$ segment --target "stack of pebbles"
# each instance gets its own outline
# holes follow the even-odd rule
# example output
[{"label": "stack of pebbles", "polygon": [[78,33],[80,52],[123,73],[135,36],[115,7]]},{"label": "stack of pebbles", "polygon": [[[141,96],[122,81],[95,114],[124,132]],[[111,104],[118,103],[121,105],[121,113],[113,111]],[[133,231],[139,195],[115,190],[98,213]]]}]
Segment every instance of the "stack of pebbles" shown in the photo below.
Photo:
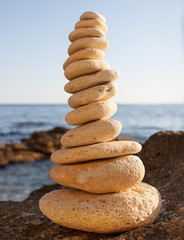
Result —
[{"label": "stack of pebbles", "polygon": [[126,231],[146,224],[154,221],[160,210],[161,204],[161,200],[160,195],[156,189],[149,185],[141,182],[145,173],[144,165],[140,159],[132,154],[138,153],[141,149],[141,145],[133,141],[113,141],[119,134],[122,128],[121,123],[113,119],[108,119],[117,111],[117,106],[114,102],[108,101],[117,91],[117,87],[114,82],[119,76],[118,72],[110,69],[109,65],[103,61],[104,55],[103,51],[108,47],[108,41],[103,37],[107,30],[104,17],[99,14],[92,12],[85,12],[80,16],[80,21],[76,23],[75,29],[69,36],[69,40],[72,42],[68,49],[69,57],[63,65],[65,76],[70,82],[65,85],[65,90],[73,95],[69,98],[68,103],[74,110],[68,113],[65,118],[67,123],[74,126],[81,125],[64,134],[61,139],[61,143],[64,148],[57,151],[52,154],[51,159],[54,163],[59,164],[51,169],[50,174],[51,178],[57,183],[70,188],[53,191],[43,196],[39,203],[41,211],[50,219],[56,223],[70,228],[99,233],[110,233]]}]

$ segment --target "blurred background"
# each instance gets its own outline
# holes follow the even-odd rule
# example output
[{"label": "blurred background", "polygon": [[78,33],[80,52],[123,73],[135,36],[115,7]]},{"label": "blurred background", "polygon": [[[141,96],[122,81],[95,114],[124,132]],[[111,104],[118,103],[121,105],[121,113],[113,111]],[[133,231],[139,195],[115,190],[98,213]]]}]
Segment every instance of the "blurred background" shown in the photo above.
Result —
[{"label": "blurred background", "polygon": [[106,17],[108,29],[106,36],[110,43],[109,47],[105,53],[105,60],[110,64],[111,68],[119,70],[121,74],[118,84],[120,90],[114,99],[118,103],[184,103],[184,66],[184,1],[180,0],[152,0],[148,1],[144,0],[115,0],[117,1],[103,0],[99,1],[95,0],[91,1],[81,0],[77,1],[71,0],[66,1],[56,0],[34,0],[30,1],[18,0],[0,0],[0,20],[1,24],[0,29],[1,34],[0,41],[0,48],[1,52],[0,57],[0,79],[1,83],[0,94],[0,103],[67,103],[68,95],[64,92],[63,87],[67,81],[64,77],[62,69],[62,65],[67,58],[67,49],[70,43],[68,39],[68,35],[74,28],[75,23],[79,20],[80,15],[85,11],[95,11],[100,13]]},{"label": "blurred background", "polygon": [[[145,141],[153,134],[158,131],[167,130],[179,131],[184,129],[184,1],[180,0],[120,0],[112,1],[108,0],[92,1],[80,0],[76,1],[72,0],[65,1],[57,0],[34,0],[30,1],[20,0],[0,0],[0,166],[4,155],[5,149],[9,143],[21,143],[23,138],[29,138],[33,132],[52,129],[57,126],[68,127],[64,119],[66,114],[71,110],[67,105],[67,101],[70,95],[64,92],[64,86],[67,82],[62,69],[62,65],[68,57],[67,50],[70,44],[68,37],[69,33],[73,31],[75,23],[79,20],[80,15],[85,11],[94,11],[103,15],[107,19],[108,31],[105,37],[109,40],[110,46],[105,52],[105,60],[110,64],[111,68],[119,71],[121,76],[117,83],[120,90],[112,100],[118,103],[118,112],[112,117],[123,123],[122,136],[128,136],[136,139],[141,142]],[[33,190],[45,184],[53,183],[49,176],[49,170],[52,165],[49,159],[42,161],[23,163],[9,164],[5,167],[0,168],[0,200],[22,200]]]}]

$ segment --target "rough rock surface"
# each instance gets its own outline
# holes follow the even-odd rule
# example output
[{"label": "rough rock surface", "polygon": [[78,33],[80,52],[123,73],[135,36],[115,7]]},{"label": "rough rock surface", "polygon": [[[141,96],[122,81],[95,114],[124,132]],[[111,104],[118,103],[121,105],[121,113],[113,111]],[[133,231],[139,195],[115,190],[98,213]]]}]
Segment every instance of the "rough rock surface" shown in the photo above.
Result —
[{"label": "rough rock surface", "polygon": [[48,158],[48,155],[54,151],[60,148],[60,139],[61,137],[68,129],[61,127],[57,127],[53,129],[48,131],[43,131],[35,132],[31,135],[29,139],[26,139],[22,140],[22,143],[9,143],[4,145],[0,143],[0,166],[4,166],[11,162],[28,162],[44,158]]},{"label": "rough rock surface", "polygon": [[137,239],[140,240],[161,240],[165,239],[170,240],[180,240],[184,239],[184,180],[183,176],[184,170],[184,132],[179,132],[175,133],[171,132],[158,132],[152,136],[145,143],[142,150],[139,155],[142,159],[146,167],[146,174],[144,181],[156,187],[161,193],[163,201],[163,207],[159,216],[155,222],[146,226],[146,227],[133,230],[122,234],[106,235],[90,233],[69,229],[55,224],[42,215],[38,207],[38,200],[46,193],[62,187],[58,185],[46,186],[33,192],[30,195],[24,202],[13,202],[9,201],[0,203],[0,239],[5,240],[12,239],[16,240],[21,239],[25,240],[30,239],[65,240],[96,239],[133,240]]}]

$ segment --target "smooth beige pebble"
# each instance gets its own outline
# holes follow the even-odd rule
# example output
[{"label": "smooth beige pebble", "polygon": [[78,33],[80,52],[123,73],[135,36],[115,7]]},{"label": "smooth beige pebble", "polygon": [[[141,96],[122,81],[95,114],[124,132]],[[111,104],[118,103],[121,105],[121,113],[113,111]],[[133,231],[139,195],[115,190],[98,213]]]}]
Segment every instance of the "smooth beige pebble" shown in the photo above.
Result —
[{"label": "smooth beige pebble", "polygon": [[97,102],[93,102],[87,105],[79,107],[76,109],[70,112],[65,116],[65,121],[70,125],[74,125],[72,126],[79,125],[96,120],[109,118],[113,116],[117,110],[117,104],[113,103],[115,102],[107,101],[99,101]]},{"label": "smooth beige pebble", "polygon": [[109,44],[108,40],[104,38],[92,37],[87,37],[85,38],[81,38],[77,40],[70,44],[69,48],[68,49],[68,54],[71,55],[76,52],[82,49],[89,48],[96,48],[101,50],[104,51],[108,48]]},{"label": "smooth beige pebble", "polygon": [[90,74],[103,70],[109,69],[110,67],[108,63],[104,61],[100,60],[90,59],[86,59],[84,60],[79,60],[68,65],[65,69],[64,73],[65,77],[69,80],[71,80],[80,76]]},{"label": "smooth beige pebble", "polygon": [[96,73],[91,74],[78,77],[69,82],[65,85],[64,90],[69,93],[73,93],[89,88],[97,85],[102,84],[113,81],[117,80],[120,76],[119,72],[115,70],[109,69],[107,70],[103,70]]},{"label": "smooth beige pebble", "polygon": [[64,186],[79,189],[88,192],[98,194],[126,191],[130,188],[141,182],[143,178],[145,173],[145,169],[143,164],[139,157],[131,155],[126,156],[121,156],[109,159],[98,160],[85,163],[76,164],[68,165],[61,165],[53,167],[50,172],[50,177],[57,183]]},{"label": "smooth beige pebble", "polygon": [[82,28],[96,28],[104,32],[105,33],[106,33],[108,29],[106,24],[100,20],[98,19],[85,19],[87,20],[82,20],[78,21],[75,25],[75,29]]},{"label": "smooth beige pebble", "polygon": [[89,12],[85,12],[80,16],[80,20],[93,19],[98,19],[103,22],[105,23],[106,21],[105,17],[98,13],[94,12],[87,11]]},{"label": "smooth beige pebble", "polygon": [[76,147],[72,148],[60,149],[52,153],[51,158],[52,162],[56,164],[66,164],[77,163],[99,159],[116,157],[119,156],[131,154],[135,154],[141,151],[142,147],[142,145],[136,142],[132,141],[112,141],[110,142],[93,144],[88,146]]},{"label": "smooth beige pebble", "polygon": [[63,65],[63,67],[64,71],[66,67],[70,64],[74,62],[79,60],[90,59],[103,60],[104,56],[104,52],[102,50],[94,48],[85,48],[87,49],[83,49],[78,51],[73,54],[67,59]]},{"label": "smooth beige pebble", "polygon": [[95,37],[104,38],[105,36],[104,32],[96,28],[79,28],[77,29],[76,29],[69,34],[69,39],[72,43],[73,42],[79,39],[89,37],[87,38],[91,37]]},{"label": "smooth beige pebble", "polygon": [[77,127],[66,132],[61,138],[61,144],[65,147],[72,147],[88,145],[103,142],[107,142],[112,140],[118,136],[121,131],[122,127],[121,123],[113,119],[102,119],[104,120],[99,120],[85,124],[81,126]]},{"label": "smooth beige pebble", "polygon": [[76,108],[83,105],[86,105],[92,102],[99,101],[104,101],[109,99],[114,96],[117,92],[118,91],[118,87],[116,83],[114,82],[110,82],[105,84],[95,86],[88,89],[83,90],[76,93],[71,96],[68,100],[68,105],[73,108]]},{"label": "smooth beige pebble", "polygon": [[57,190],[51,192],[44,195],[39,202],[40,209],[44,215],[54,222],[65,227],[91,232],[106,234],[124,232],[138,227],[142,227],[154,221],[160,212],[162,204],[161,197],[156,188],[144,183],[140,183],[131,189],[125,192],[97,195],[78,190],[71,189]]}]

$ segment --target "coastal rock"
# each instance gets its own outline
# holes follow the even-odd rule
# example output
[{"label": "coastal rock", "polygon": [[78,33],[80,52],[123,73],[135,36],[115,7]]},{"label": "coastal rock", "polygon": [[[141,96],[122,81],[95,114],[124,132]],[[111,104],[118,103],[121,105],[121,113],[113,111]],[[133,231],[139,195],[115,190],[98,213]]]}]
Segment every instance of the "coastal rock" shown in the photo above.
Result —
[{"label": "coastal rock", "polygon": [[5,157],[4,152],[0,150],[0,166],[6,166],[9,162],[7,158]]},{"label": "coastal rock", "polygon": [[48,158],[48,155],[59,148],[60,148],[60,139],[61,137],[68,129],[61,127],[57,127],[53,129],[48,131],[42,131],[33,133],[29,139],[26,139],[22,140],[22,143],[16,143],[0,144],[0,166],[6,166],[8,163],[13,162],[29,162],[37,160],[44,158]]},{"label": "coastal rock", "polygon": [[63,127],[57,127],[53,129],[48,131],[44,131],[34,132],[29,139],[23,140],[23,143],[29,147],[29,149],[39,152],[47,154],[49,154],[56,150],[60,148],[60,139],[62,135],[68,131],[68,129]]},{"label": "coastal rock", "polygon": [[0,151],[0,166],[6,166],[8,163],[13,162],[29,162],[39,159],[46,157],[44,156],[46,155],[40,152],[36,152],[29,149],[25,144],[21,143],[7,143],[9,144],[5,144],[4,148],[1,148]]},{"label": "coastal rock", "polygon": [[21,150],[25,151],[29,150],[28,146],[24,145],[26,144],[20,143],[8,143],[5,145],[7,149],[11,149],[13,151],[17,151],[15,152],[21,151],[23,151]]},{"label": "coastal rock", "polygon": [[4,149],[4,144],[2,143],[0,143],[0,150]]},{"label": "coastal rock", "polygon": [[80,240],[93,239],[98,240],[102,239],[127,240],[143,239],[150,240],[154,239],[159,240],[167,239],[168,240],[184,240],[184,234],[184,180],[183,176],[184,168],[184,148],[182,147],[184,143],[184,132],[159,132],[150,137],[150,139],[143,144],[143,149],[139,155],[140,155],[146,167],[146,174],[144,180],[144,182],[151,184],[159,190],[162,196],[163,202],[162,211],[155,222],[144,227],[123,233],[119,233],[114,235],[107,235],[91,233],[69,229],[55,224],[45,217],[43,216],[38,207],[38,200],[45,194],[56,189],[61,189],[64,187],[57,185],[49,186],[45,186],[31,193],[29,197],[24,202],[15,202],[9,201],[0,203],[0,239],[13,240],[25,240],[30,239],[35,240],[39,239],[66,240]]}]

